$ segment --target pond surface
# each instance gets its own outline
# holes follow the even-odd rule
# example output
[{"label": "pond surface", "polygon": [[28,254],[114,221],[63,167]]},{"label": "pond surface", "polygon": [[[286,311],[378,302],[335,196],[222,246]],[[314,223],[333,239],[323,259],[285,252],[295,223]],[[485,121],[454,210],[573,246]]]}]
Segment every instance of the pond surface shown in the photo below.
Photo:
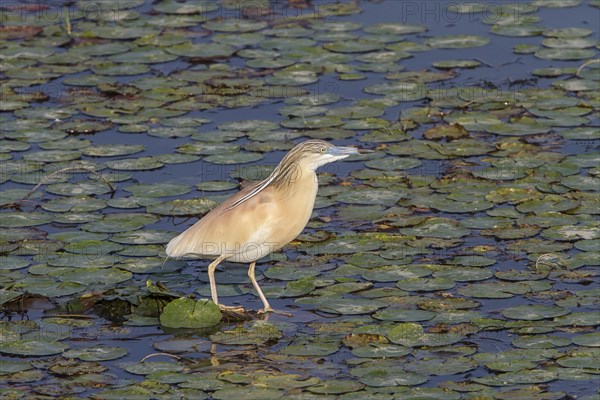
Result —
[{"label": "pond surface", "polygon": [[[1,252],[0,391],[1,398],[194,399],[516,399],[598,398],[600,343],[598,302],[600,145],[599,1],[555,0],[528,2],[459,2],[254,0],[190,1],[161,0],[154,2],[9,3],[1,5],[0,50]],[[300,238],[258,264],[257,279],[274,307],[293,316],[249,314],[246,322],[227,317],[213,325],[205,260],[164,260],[164,245],[219,202],[238,191],[242,181],[263,179],[294,144],[312,137],[363,147],[374,152],[323,167],[314,216]],[[246,265],[226,263],[215,274],[222,303],[257,310],[262,306],[247,277]],[[162,309],[185,303],[198,311],[172,315]],[[182,321],[196,328],[171,328]]]}]

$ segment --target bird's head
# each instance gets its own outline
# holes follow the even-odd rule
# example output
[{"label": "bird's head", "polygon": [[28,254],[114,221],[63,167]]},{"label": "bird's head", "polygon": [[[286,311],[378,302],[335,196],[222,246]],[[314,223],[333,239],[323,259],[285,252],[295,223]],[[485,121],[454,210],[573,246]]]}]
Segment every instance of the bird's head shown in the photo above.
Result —
[{"label": "bird's head", "polygon": [[288,190],[291,185],[306,177],[310,177],[316,181],[315,170],[321,166],[347,157],[354,154],[359,154],[359,150],[352,147],[335,146],[325,141],[313,139],[303,142],[297,145],[289,151],[272,173],[266,180],[273,183],[274,187],[284,190]]},{"label": "bird's head", "polygon": [[292,149],[288,155],[291,156],[289,162],[294,162],[306,168],[308,168],[314,171],[321,166],[347,157],[354,154],[359,154],[359,150],[353,147],[337,146],[322,140],[309,140],[299,144]]}]

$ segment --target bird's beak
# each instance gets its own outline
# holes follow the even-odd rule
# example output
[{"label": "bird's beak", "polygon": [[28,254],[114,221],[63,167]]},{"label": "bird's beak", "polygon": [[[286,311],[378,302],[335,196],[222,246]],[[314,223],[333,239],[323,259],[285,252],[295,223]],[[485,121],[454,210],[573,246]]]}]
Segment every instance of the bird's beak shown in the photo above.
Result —
[{"label": "bird's beak", "polygon": [[359,154],[359,150],[358,149],[353,147],[337,146],[332,146],[327,151],[330,155],[338,157],[343,156],[347,156],[352,155]]}]

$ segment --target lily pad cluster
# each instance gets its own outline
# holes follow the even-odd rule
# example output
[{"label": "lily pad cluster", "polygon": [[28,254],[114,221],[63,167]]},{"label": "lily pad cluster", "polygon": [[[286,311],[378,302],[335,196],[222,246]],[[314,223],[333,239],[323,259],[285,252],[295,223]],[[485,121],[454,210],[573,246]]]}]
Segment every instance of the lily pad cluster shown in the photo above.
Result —
[{"label": "lily pad cluster", "polygon": [[[489,26],[490,35],[438,33],[426,23],[392,22],[360,23],[361,4],[350,0],[334,3],[243,1],[199,2],[163,0],[155,2],[80,2],[57,10],[54,5],[4,5],[0,65],[3,76],[0,104],[0,229],[0,300],[8,317],[0,322],[0,373],[5,384],[0,393],[11,398],[90,395],[94,398],[304,399],[483,398],[565,398],[569,387],[578,387],[578,398],[592,398],[599,371],[598,300],[600,158],[595,151],[600,139],[597,124],[599,77],[597,26],[552,28],[538,16],[560,7],[597,12],[597,1],[557,0],[507,4],[454,3],[445,10],[457,18],[474,18]],[[292,319],[277,315],[245,321],[230,320],[211,302],[204,262],[165,259],[164,244],[248,181],[263,179],[293,143],[308,138],[352,142],[374,152],[323,168],[315,215],[302,235],[287,248],[260,262],[256,277],[274,306],[295,314]],[[482,57],[465,57],[472,50],[486,54],[499,40],[513,45],[514,55],[539,67],[516,78],[477,82],[477,73],[490,67]],[[246,266],[225,263],[216,274],[222,302],[256,308],[261,304],[248,280]]]}]

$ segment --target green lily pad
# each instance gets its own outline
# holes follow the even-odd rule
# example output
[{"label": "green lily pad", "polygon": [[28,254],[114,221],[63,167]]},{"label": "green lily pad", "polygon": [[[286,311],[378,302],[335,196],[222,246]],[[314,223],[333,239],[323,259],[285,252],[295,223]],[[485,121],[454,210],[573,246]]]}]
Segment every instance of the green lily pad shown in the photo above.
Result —
[{"label": "green lily pad", "polygon": [[[159,32],[157,30],[150,28],[131,26],[133,27],[120,27],[120,29],[115,29],[111,26],[102,26],[94,25],[93,35],[95,37],[107,39],[133,39],[144,36],[148,35],[149,36],[155,35]],[[107,9],[104,11],[107,12],[111,9],[109,5],[106,5]]]},{"label": "green lily pad", "polygon": [[342,41],[338,42],[326,43],[323,46],[325,49],[333,52],[346,53],[360,53],[372,51],[381,49],[381,44],[376,42],[364,41],[359,40],[357,41]]},{"label": "green lily pad", "polygon": [[20,269],[25,267],[29,265],[30,261],[26,259],[20,257],[12,256],[3,256],[0,260],[0,270],[7,270]]},{"label": "green lily pad", "polygon": [[165,231],[145,230],[139,230],[141,231],[122,232],[114,234],[111,236],[110,240],[117,243],[126,244],[163,244],[168,242],[177,235],[173,233]]},{"label": "green lily pad", "polygon": [[392,369],[378,369],[369,372],[359,377],[359,381],[371,387],[387,387],[410,386],[414,386],[419,385],[428,381],[428,377],[410,372],[401,371],[403,372]]},{"label": "green lily pad", "polygon": [[589,351],[575,351],[570,353],[566,356],[558,358],[556,361],[558,364],[564,367],[581,368],[597,369],[599,354],[597,351],[591,351],[595,349],[585,349]]},{"label": "green lily pad", "polygon": [[163,154],[156,156],[157,160],[165,164],[181,164],[194,162],[199,160],[201,158],[195,155],[185,154],[179,154]]},{"label": "green lily pad", "polygon": [[107,166],[112,169],[122,171],[129,171],[148,170],[157,169],[163,167],[164,163],[160,161],[155,157],[139,157],[141,158],[131,159],[113,160],[106,162]]},{"label": "green lily pad", "polygon": [[260,30],[267,27],[267,22],[261,21],[245,20],[233,19],[235,20],[215,21],[209,21],[203,24],[203,27],[210,30],[222,32],[250,32]]},{"label": "green lily pad", "polygon": [[399,170],[405,170],[414,168],[419,167],[422,163],[420,160],[411,158],[399,157],[386,157],[368,161],[365,164],[367,167],[382,170],[388,171]]},{"label": "green lily pad", "polygon": [[415,236],[426,237],[445,238],[447,239],[465,236],[469,234],[470,230],[464,227],[458,222],[452,219],[433,217],[435,218],[430,218],[412,228],[401,228],[400,231],[402,234]]},{"label": "green lily pad", "polygon": [[21,356],[29,356],[29,357],[54,355],[63,353],[69,346],[63,343],[55,341],[31,340],[16,340],[14,341],[7,341],[0,343],[0,353]]},{"label": "green lily pad", "polygon": [[118,63],[133,63],[150,64],[167,62],[176,60],[178,56],[169,54],[158,48],[151,46],[143,46],[135,48],[130,51],[110,56],[106,58],[107,60]]},{"label": "green lily pad", "polygon": [[78,283],[80,284],[87,285],[99,283],[109,286],[126,281],[132,278],[133,274],[131,272],[122,270],[117,268],[78,268],[74,270],[63,273],[58,277],[64,282]]},{"label": "green lily pad", "polygon": [[47,213],[35,212],[13,212],[9,213],[3,214],[0,220],[0,226],[7,228],[11,228],[28,227],[32,226],[43,225],[52,222],[54,218],[51,214]]},{"label": "green lily pad", "polygon": [[212,335],[210,337],[213,342],[228,345],[260,345],[270,341],[276,340],[282,337],[282,332],[274,325],[264,321],[257,321],[256,323],[243,327],[238,327],[232,330],[222,331]]},{"label": "green lily pad", "polygon": [[124,247],[116,243],[106,241],[96,240],[83,240],[76,242],[67,244],[64,248],[67,252],[79,254],[95,255],[106,254],[119,251]]},{"label": "green lily pad", "polygon": [[564,28],[550,29],[544,30],[543,35],[547,37],[568,38],[586,37],[591,35],[594,31],[588,28],[576,27],[567,27],[569,28]]},{"label": "green lily pad", "polygon": [[310,116],[312,117],[300,118],[296,117],[281,122],[281,126],[288,128],[303,129],[301,128],[310,129],[327,128],[339,126],[343,124],[343,120],[341,118],[334,116]]},{"label": "green lily pad", "polygon": [[42,208],[47,211],[56,212],[88,212],[100,210],[106,208],[106,203],[103,199],[98,199],[88,196],[74,196],[58,199],[54,199],[42,204]]},{"label": "green lily pad", "polygon": [[571,210],[579,206],[579,202],[576,200],[570,199],[555,195],[547,195],[541,199],[532,199],[519,204],[516,207],[518,211],[525,213],[532,212],[538,215],[549,212],[558,212]]},{"label": "green lily pad", "polygon": [[153,362],[146,361],[137,363],[139,362],[124,363],[120,365],[124,370],[132,374],[139,375],[147,375],[155,373],[164,372],[179,372],[185,369],[183,365],[172,362],[157,361]]},{"label": "green lily pad", "polygon": [[399,288],[406,291],[430,291],[445,290],[453,288],[456,284],[453,280],[445,278],[414,278],[397,281],[396,286]]},{"label": "green lily pad", "polygon": [[337,352],[340,347],[340,343],[333,341],[325,341],[321,342],[303,342],[293,343],[288,346],[280,350],[283,354],[299,356],[325,356]]},{"label": "green lily pad", "polygon": [[189,298],[181,298],[172,301],[165,306],[160,316],[160,321],[163,326],[174,328],[205,328],[216,325],[220,322],[222,315],[218,306],[208,300],[203,300],[195,301]]},{"label": "green lily pad", "polygon": [[362,190],[358,189],[356,190],[346,191],[341,193],[336,196],[336,200],[343,203],[372,205],[375,204],[392,205],[399,200],[401,193],[398,191],[379,189]]},{"label": "green lily pad", "polygon": [[481,231],[481,234],[485,236],[494,236],[501,239],[518,239],[527,237],[531,237],[536,235],[540,232],[540,228],[536,226],[498,226],[491,229],[485,229]]},{"label": "green lily pad", "polygon": [[192,190],[191,186],[173,183],[162,183],[158,184],[137,184],[126,187],[125,190],[136,196],[145,197],[162,197],[179,196],[188,193]]},{"label": "green lily pad", "polygon": [[482,36],[472,35],[449,35],[445,36],[439,36],[427,39],[423,42],[427,45],[436,48],[450,49],[455,48],[464,48],[484,46],[491,41],[487,38]]},{"label": "green lily pad", "polygon": [[404,35],[425,32],[427,29],[427,27],[423,25],[410,24],[402,23],[394,23],[386,22],[384,23],[378,23],[370,25],[364,28],[364,31],[369,33],[378,34]]},{"label": "green lily pad", "polygon": [[436,278],[444,278],[449,279],[453,281],[459,282],[463,282],[478,281],[487,279],[494,276],[493,272],[489,270],[481,268],[469,267],[458,267],[454,266],[449,268],[433,272],[433,276]]},{"label": "green lily pad", "polygon": [[3,374],[10,374],[21,371],[29,370],[34,367],[27,361],[9,360],[2,360],[0,363],[0,370],[3,371]]},{"label": "green lily pad", "polygon": [[515,347],[522,348],[538,348],[543,349],[550,348],[567,346],[571,343],[571,339],[563,337],[552,335],[534,335],[530,336],[521,336],[513,340],[512,343]]},{"label": "green lily pad", "polygon": [[561,307],[537,305],[523,305],[519,306],[506,308],[502,311],[503,315],[508,318],[520,320],[531,320],[533,321],[556,317],[568,314],[568,310]]},{"label": "green lily pad", "polygon": [[392,308],[385,308],[387,309],[380,310],[373,314],[373,317],[379,320],[389,321],[406,322],[413,322],[426,321],[432,319],[436,315],[434,312],[422,310],[411,310]]},{"label": "green lily pad", "polygon": [[222,154],[215,154],[204,157],[204,161],[209,162],[216,164],[241,164],[255,162],[263,158],[262,154],[258,153],[248,152],[238,152],[240,153]]},{"label": "green lily pad", "polygon": [[117,359],[123,357],[128,354],[127,349],[120,347],[110,347],[102,345],[98,345],[98,346],[83,348],[69,350],[63,353],[63,356],[67,358],[77,358],[84,361],[104,361]]},{"label": "green lily pad", "polygon": [[23,160],[42,162],[64,162],[79,159],[81,156],[81,152],[73,150],[47,150],[43,151],[33,152],[23,155]]},{"label": "green lily pad", "polygon": [[52,278],[52,280],[37,279],[35,282],[19,283],[18,285],[25,289],[29,294],[36,294],[41,296],[45,296],[50,298],[67,296],[83,292],[87,286],[71,282],[55,282]]},{"label": "green lily pad", "polygon": [[[12,290],[0,289],[0,304],[3,305],[17,299],[23,295],[23,292],[15,290]],[[2,365],[1,363],[0,361],[0,365]]]},{"label": "green lily pad", "polygon": [[450,358],[426,358],[418,360],[413,360],[405,365],[404,369],[411,372],[424,375],[450,375],[462,373],[475,369],[478,365],[476,361],[466,357],[454,357]]},{"label": "green lily pad", "polygon": [[380,83],[365,87],[363,90],[367,93],[374,94],[385,95],[397,101],[414,101],[422,99],[426,96],[427,92],[425,85],[421,83],[411,82],[401,82],[391,82]]},{"label": "green lily pad", "polygon": [[345,393],[349,393],[356,392],[364,388],[363,384],[354,380],[333,379],[331,380],[323,381],[316,385],[305,388],[312,393],[323,394],[333,394],[340,395]]},{"label": "green lily pad", "polygon": [[570,188],[582,191],[597,191],[600,186],[600,179],[595,177],[576,175],[572,175],[565,178],[561,181],[561,184]]},{"label": "green lily pad", "polygon": [[550,239],[572,241],[582,239],[587,240],[591,240],[600,238],[600,228],[596,226],[565,225],[567,226],[561,226],[551,227],[541,232],[541,236]]},{"label": "green lily pad", "polygon": [[188,15],[208,13],[218,10],[219,6],[215,4],[209,3],[189,4],[191,3],[185,2],[181,3],[173,0],[162,0],[154,5],[154,10],[161,13],[172,14],[184,15]]},{"label": "green lily pad", "polygon": [[237,188],[239,184],[229,181],[206,181],[200,183],[196,185],[196,188],[201,191],[210,191],[208,192],[217,191],[225,191]]},{"label": "green lily pad", "polygon": [[124,64],[118,63],[106,62],[93,66],[91,69],[94,73],[98,75],[115,76],[128,76],[144,74],[150,71],[150,69],[147,65],[143,64]]},{"label": "green lily pad", "polygon": [[[347,315],[370,314],[380,308],[383,305],[379,302],[367,299],[336,299],[325,297],[328,301],[322,301],[316,304],[318,309],[325,312],[336,314]],[[303,303],[300,299],[297,303]]]},{"label": "green lily pad", "polygon": [[181,200],[175,200],[149,205],[146,208],[147,212],[160,215],[181,216],[197,216],[205,214],[217,205],[215,201],[205,198],[197,198],[199,199]]},{"label": "green lily pad", "polygon": [[445,60],[443,61],[437,61],[432,63],[433,66],[439,69],[445,69],[466,68],[473,68],[477,67],[482,64],[476,60]]},{"label": "green lily pad", "polygon": [[600,347],[600,332],[593,332],[591,333],[584,334],[576,336],[572,339],[573,343],[580,346],[593,347]]},{"label": "green lily pad", "polygon": [[526,284],[515,282],[486,282],[482,283],[471,284],[460,288],[459,287],[458,292],[463,295],[475,298],[486,298],[493,299],[510,298],[517,294],[523,294],[531,291],[531,288]]},{"label": "green lily pad", "polygon": [[593,57],[597,53],[593,50],[587,49],[579,49],[549,48],[541,48],[534,53],[535,56],[541,59],[548,60],[582,60]]},{"label": "green lily pad", "polygon": [[537,384],[550,382],[557,379],[558,377],[556,372],[540,369],[535,370],[523,370],[512,372],[504,373],[491,377],[474,378],[473,381],[492,386],[505,386],[517,384]]},{"label": "green lily pad", "polygon": [[271,267],[264,271],[264,275],[269,278],[274,279],[289,281],[294,281],[303,278],[310,277],[314,277],[320,275],[322,271],[320,268],[313,268],[301,266],[287,265],[277,265],[272,267]]},{"label": "green lily pad", "polygon": [[128,247],[123,251],[119,252],[120,255],[131,256],[134,258],[127,258],[117,264],[119,268],[135,273],[159,273],[179,270],[186,266],[185,262],[171,259],[165,260],[165,257],[157,257],[163,253],[164,246],[155,246],[148,249],[149,246],[132,246]]},{"label": "green lily pad", "polygon": [[111,188],[104,183],[89,181],[80,181],[82,182],[70,183],[59,183],[46,186],[46,191],[50,193],[65,196],[78,196],[80,197],[86,195],[99,195],[106,194],[111,192]]},{"label": "green lily pad", "polygon": [[144,151],[145,147],[142,145],[96,145],[87,147],[82,150],[82,154],[87,156],[98,157],[106,157],[121,156],[133,154]]},{"label": "green lily pad", "polygon": [[496,24],[491,28],[491,32],[497,35],[513,37],[521,37],[534,36],[538,35],[542,32],[544,28],[542,26],[531,24],[515,23],[517,24]]},{"label": "green lily pad", "polygon": [[432,270],[423,266],[414,265],[402,266],[394,265],[392,266],[384,266],[370,269],[362,273],[363,278],[369,281],[382,282],[388,282],[397,281],[400,279],[410,279],[423,277],[431,274]]},{"label": "green lily pad", "polygon": [[388,339],[393,343],[409,347],[424,346],[440,346],[455,343],[461,340],[461,336],[459,334],[449,333],[445,334],[425,333],[422,326],[416,323],[404,323],[396,324],[387,334]]},{"label": "green lily pad", "polygon": [[401,357],[411,353],[411,349],[410,348],[402,346],[384,343],[373,342],[366,345],[352,348],[352,354],[357,357],[372,358],[378,358]]},{"label": "green lily pad", "polygon": [[267,400],[271,399],[275,400],[284,396],[285,392],[281,390],[265,387],[250,386],[245,386],[219,389],[214,392],[212,397],[217,400],[226,400],[234,398],[242,398],[248,400]]}]

